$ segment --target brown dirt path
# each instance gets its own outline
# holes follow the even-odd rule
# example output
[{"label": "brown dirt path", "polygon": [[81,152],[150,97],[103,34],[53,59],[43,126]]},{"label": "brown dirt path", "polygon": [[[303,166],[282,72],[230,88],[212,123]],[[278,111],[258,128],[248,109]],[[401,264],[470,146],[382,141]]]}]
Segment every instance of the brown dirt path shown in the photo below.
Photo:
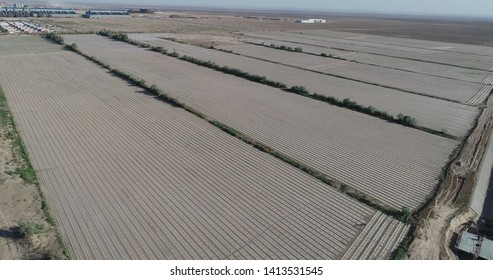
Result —
[{"label": "brown dirt path", "polygon": [[[61,247],[57,240],[55,232],[46,220],[41,205],[41,200],[40,195],[35,185],[26,184],[17,174],[13,173],[19,165],[19,159],[12,151],[12,141],[9,136],[12,131],[12,127],[8,126],[0,129],[0,260],[41,259],[62,258]],[[21,237],[19,233],[19,222],[26,222],[40,224],[45,228],[38,234],[27,237]]]},{"label": "brown dirt path", "polygon": [[476,175],[486,147],[488,143],[492,127],[493,99],[490,94],[487,103],[477,120],[476,124],[463,146],[459,154],[454,160],[446,172],[437,194],[433,201],[423,210],[419,214],[420,221],[414,234],[414,239],[409,248],[408,253],[408,259],[454,259],[455,257],[449,248],[452,232],[466,222],[471,215],[468,206],[469,200],[476,182]]}]

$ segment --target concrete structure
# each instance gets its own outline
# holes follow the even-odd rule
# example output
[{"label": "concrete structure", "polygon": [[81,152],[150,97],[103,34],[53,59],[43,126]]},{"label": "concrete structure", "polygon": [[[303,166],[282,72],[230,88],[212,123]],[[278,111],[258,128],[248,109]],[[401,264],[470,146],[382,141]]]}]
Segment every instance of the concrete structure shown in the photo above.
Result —
[{"label": "concrete structure", "polygon": [[89,10],[82,16],[85,18],[96,18],[115,17],[130,17],[128,10]]},{"label": "concrete structure", "polygon": [[471,233],[464,230],[459,236],[458,243],[456,247],[458,250],[469,254],[475,258],[477,258],[489,260],[493,260],[493,241],[490,240],[476,234]]},{"label": "concrete structure", "polygon": [[300,19],[295,21],[298,23],[306,23],[304,24],[309,23],[326,23],[326,20],[324,19]]}]

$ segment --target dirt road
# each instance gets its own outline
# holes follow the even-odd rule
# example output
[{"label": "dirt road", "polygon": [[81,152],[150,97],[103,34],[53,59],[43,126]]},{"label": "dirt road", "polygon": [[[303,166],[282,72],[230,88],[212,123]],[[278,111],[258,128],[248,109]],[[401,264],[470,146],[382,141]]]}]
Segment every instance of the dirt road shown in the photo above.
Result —
[{"label": "dirt road", "polygon": [[449,248],[450,240],[452,233],[462,224],[468,221],[473,216],[469,210],[469,202],[471,194],[476,182],[476,175],[491,133],[492,125],[493,101],[490,94],[486,105],[478,118],[477,123],[464,144],[459,154],[454,160],[446,172],[441,184],[438,192],[434,199],[425,209],[420,212],[420,221],[415,232],[415,236],[414,240],[410,246],[408,252],[408,259],[455,259],[454,255]]}]

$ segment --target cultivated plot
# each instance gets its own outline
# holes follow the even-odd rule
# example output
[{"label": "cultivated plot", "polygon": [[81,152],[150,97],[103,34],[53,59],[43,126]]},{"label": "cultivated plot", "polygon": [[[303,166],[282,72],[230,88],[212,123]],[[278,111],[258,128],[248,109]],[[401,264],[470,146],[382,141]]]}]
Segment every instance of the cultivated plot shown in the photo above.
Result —
[{"label": "cultivated plot", "polygon": [[277,150],[368,194],[398,209],[404,206],[414,209],[423,203],[435,186],[442,168],[458,142],[417,130],[390,123],[363,114],[333,106],[305,97],[285,92],[201,67],[128,44],[116,41],[100,36],[73,36],[66,36],[67,41],[76,43],[83,52],[96,57],[117,68],[136,75],[203,113],[228,125]]},{"label": "cultivated plot", "polygon": [[326,30],[304,30],[298,33],[314,35],[322,37],[326,37],[350,40],[383,44],[391,46],[405,46],[419,49],[436,50],[457,53],[466,53],[484,56],[488,56],[493,57],[493,48],[485,46],[463,44],[455,43],[432,41],[421,40],[406,38],[402,38],[386,36],[366,35],[355,33],[341,32]]},{"label": "cultivated plot", "polygon": [[[30,67],[10,68],[11,78],[0,74],[0,84],[4,88],[15,119],[41,181],[41,185],[48,195],[63,236],[68,242],[74,257],[80,259],[213,259],[236,258],[285,259],[328,259],[341,258],[363,230],[362,224],[372,225],[381,214],[325,185],[306,174],[236,139],[186,111],[163,102],[114,76],[95,64],[36,37],[24,37],[24,42],[35,53],[37,46],[48,46],[54,54],[7,56],[0,54],[2,65],[25,65],[34,60]],[[37,76],[46,72],[54,79],[51,86],[25,92],[27,88],[36,89],[40,80]],[[387,258],[400,240],[391,239],[394,244],[384,251],[368,249],[378,258]],[[373,240],[382,246],[387,245],[386,238],[396,221],[390,218],[386,224],[390,229]],[[409,228],[401,224],[397,231],[401,236]],[[262,247],[248,255],[244,252],[256,246]],[[31,103],[22,105],[28,98],[32,99]],[[3,44],[10,38],[0,38]],[[89,102],[82,102],[80,97],[85,97]]]},{"label": "cultivated plot", "polygon": [[[245,34],[261,38],[273,39],[290,42],[299,43],[323,47],[327,47],[347,51],[354,51],[373,54],[430,62],[482,70],[491,71],[493,64],[493,57],[466,53],[454,53],[441,50],[423,49],[401,46],[389,47],[383,44],[364,42],[345,39],[337,39],[304,34],[281,32],[249,32]],[[471,48],[477,47],[473,45]]]},{"label": "cultivated plot", "polygon": [[276,40],[266,40],[252,39],[248,38],[247,41],[268,46],[272,44],[279,46],[283,45],[292,48],[301,47],[303,52],[318,55],[324,54],[342,58],[352,61],[367,64],[413,72],[464,81],[489,84],[493,83],[493,81],[487,81],[486,79],[491,73],[490,71],[473,69],[434,63],[418,61],[402,58],[393,57],[364,53],[360,52],[344,51],[328,48],[302,44],[300,43],[292,43]]},{"label": "cultivated plot", "polygon": [[[278,64],[194,46],[161,39],[159,37],[168,37],[168,34],[129,34],[130,38],[166,48],[170,51],[175,51],[181,54],[190,56],[204,60],[211,60],[218,64],[240,69],[250,73],[266,77],[272,80],[282,82],[291,87],[297,85],[306,87],[309,91],[342,99],[349,98],[367,106],[372,106],[380,110],[388,112],[393,115],[403,114],[415,117],[419,125],[439,130],[445,130],[449,133],[461,137],[465,135],[472,124],[478,112],[477,108],[443,100],[380,87],[329,76]],[[95,40],[92,36],[87,37],[79,35],[75,37],[65,36],[70,40],[75,40],[79,41],[84,38],[88,40]],[[99,45],[104,43],[98,41]]]},{"label": "cultivated plot", "polygon": [[300,53],[295,53],[249,44],[241,45],[225,46],[224,49],[234,51],[232,52],[273,62],[277,62],[297,67],[347,78],[374,84],[391,87],[402,90],[462,102],[466,102],[478,93],[484,84],[456,80],[423,74],[403,71],[395,69],[382,68],[378,66],[356,63],[349,61],[331,58],[321,57]]}]

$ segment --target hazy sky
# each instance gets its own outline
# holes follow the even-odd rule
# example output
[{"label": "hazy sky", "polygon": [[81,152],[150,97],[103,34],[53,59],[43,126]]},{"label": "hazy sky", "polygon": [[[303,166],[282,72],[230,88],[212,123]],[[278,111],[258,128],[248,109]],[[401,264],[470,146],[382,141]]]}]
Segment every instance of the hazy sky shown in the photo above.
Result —
[{"label": "hazy sky", "polygon": [[329,11],[361,11],[380,12],[417,13],[434,14],[476,16],[492,16],[493,8],[493,0],[140,0],[71,0],[74,2],[95,2],[158,5],[181,6],[217,7],[248,8],[274,8],[295,9]]}]

